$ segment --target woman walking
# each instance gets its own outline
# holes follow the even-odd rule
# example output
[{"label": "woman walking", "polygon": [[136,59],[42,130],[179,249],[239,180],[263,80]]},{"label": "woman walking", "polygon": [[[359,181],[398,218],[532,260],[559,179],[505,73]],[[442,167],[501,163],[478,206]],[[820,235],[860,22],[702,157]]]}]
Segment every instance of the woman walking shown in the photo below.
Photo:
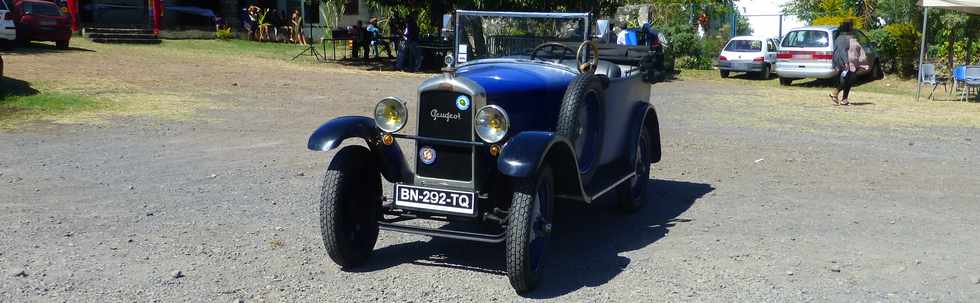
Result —
[{"label": "woman walking", "polygon": [[[838,83],[830,95],[831,100],[836,105],[847,105],[847,100],[851,86],[853,85],[853,73],[849,71],[849,51],[852,38],[851,32],[852,28],[852,21],[846,20],[838,26],[837,36],[834,41],[834,50],[832,56],[832,63],[835,69],[839,74]],[[839,96],[842,89],[844,92],[844,99],[843,103],[839,100]]]},{"label": "woman walking", "polygon": [[[839,28],[839,34],[835,41],[835,47],[833,55],[833,62],[835,67],[840,73],[840,79],[837,87],[830,96],[833,102],[840,105],[849,105],[849,93],[856,79],[858,72],[868,70],[867,56],[862,45],[857,40],[852,33],[852,25],[851,21],[844,21]],[[838,99],[838,94],[843,90],[843,99]]]}]

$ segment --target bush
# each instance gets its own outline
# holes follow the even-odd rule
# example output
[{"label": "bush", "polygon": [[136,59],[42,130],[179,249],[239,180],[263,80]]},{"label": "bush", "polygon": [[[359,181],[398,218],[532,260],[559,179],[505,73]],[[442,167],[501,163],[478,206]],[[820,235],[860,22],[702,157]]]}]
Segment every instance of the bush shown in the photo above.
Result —
[{"label": "bush", "polygon": [[871,41],[875,46],[882,64],[891,66],[890,71],[897,73],[904,78],[913,77],[918,53],[920,35],[915,29],[913,25],[908,23],[892,23],[880,29],[869,31],[868,36]]}]

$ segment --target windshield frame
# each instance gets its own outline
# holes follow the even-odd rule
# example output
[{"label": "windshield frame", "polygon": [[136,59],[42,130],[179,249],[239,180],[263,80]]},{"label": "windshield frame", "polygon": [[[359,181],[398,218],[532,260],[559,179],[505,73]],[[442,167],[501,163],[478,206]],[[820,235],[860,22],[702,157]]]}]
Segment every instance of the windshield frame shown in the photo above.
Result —
[{"label": "windshield frame", "polygon": [[498,58],[488,58],[469,61],[459,64],[459,51],[461,27],[460,21],[464,16],[479,17],[503,17],[526,18],[544,18],[567,19],[583,19],[585,32],[583,36],[583,42],[588,41],[591,34],[590,13],[572,13],[550,12],[522,12],[500,11],[484,11],[462,10],[456,10],[454,18],[453,40],[452,51],[452,68],[463,66],[489,59],[500,59]]}]

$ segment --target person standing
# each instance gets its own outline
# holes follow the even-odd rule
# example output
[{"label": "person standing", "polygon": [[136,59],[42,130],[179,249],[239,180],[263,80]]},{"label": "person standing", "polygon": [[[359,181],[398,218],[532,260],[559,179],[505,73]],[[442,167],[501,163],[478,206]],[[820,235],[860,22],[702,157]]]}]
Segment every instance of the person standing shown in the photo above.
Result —
[{"label": "person standing", "polygon": [[381,30],[377,27],[378,17],[373,17],[369,20],[366,32],[367,30],[370,45],[373,51],[375,58],[380,58],[379,45],[383,42],[380,40],[381,34]]},{"label": "person standing", "polygon": [[292,32],[292,38],[294,42],[299,44],[306,45],[307,43],[305,36],[302,29],[302,17],[298,9],[294,9],[291,20]]},{"label": "person standing", "polygon": [[[851,34],[853,23],[849,20],[844,20],[838,28],[837,35],[834,41],[834,48],[832,56],[832,63],[835,70],[839,75],[838,83],[830,95],[832,102],[836,105],[847,105],[846,99],[847,99],[854,80],[854,73],[850,70],[849,57],[849,49],[851,48],[852,32]],[[839,98],[841,91],[844,91],[844,102],[842,103]]]}]

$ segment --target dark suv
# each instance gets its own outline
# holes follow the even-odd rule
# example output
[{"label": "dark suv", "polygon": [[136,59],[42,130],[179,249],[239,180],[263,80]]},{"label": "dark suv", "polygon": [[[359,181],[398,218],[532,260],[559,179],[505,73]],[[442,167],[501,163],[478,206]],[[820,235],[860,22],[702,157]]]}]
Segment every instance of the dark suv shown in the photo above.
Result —
[{"label": "dark suv", "polygon": [[[368,260],[381,230],[492,243],[505,243],[507,274],[516,292],[531,291],[541,279],[546,248],[553,229],[554,209],[568,203],[590,203],[606,197],[631,212],[646,204],[651,164],[662,158],[657,114],[650,102],[651,83],[662,76],[656,52],[615,50],[615,45],[599,45],[590,40],[590,14],[456,11],[454,53],[447,57],[445,73],[422,82],[418,89],[416,115],[410,115],[406,99],[390,96],[377,103],[372,117],[352,116],[338,117],[320,126],[309,138],[308,149],[323,151],[338,148],[347,138],[361,138],[365,144],[344,146],[335,154],[324,177],[320,205],[321,232],[328,256],[344,268],[356,267]],[[410,223],[417,220],[453,222],[438,229]],[[409,121],[416,123],[417,134],[401,132]],[[394,184],[390,194],[383,191],[382,178]],[[398,141],[413,143],[407,156]]]}]

